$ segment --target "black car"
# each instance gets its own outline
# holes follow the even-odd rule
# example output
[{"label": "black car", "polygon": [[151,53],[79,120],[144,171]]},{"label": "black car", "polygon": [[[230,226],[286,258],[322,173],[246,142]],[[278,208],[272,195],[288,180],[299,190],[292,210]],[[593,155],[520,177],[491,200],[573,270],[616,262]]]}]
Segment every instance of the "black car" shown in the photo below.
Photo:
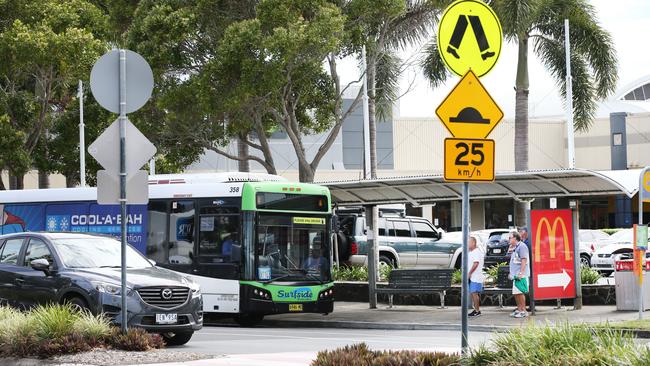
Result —
[{"label": "black car", "polygon": [[[24,309],[47,303],[69,303],[77,307],[88,309],[94,314],[105,314],[116,324],[121,324],[121,243],[113,237],[78,233],[40,233],[30,232],[0,236],[0,303]],[[202,299],[199,286],[190,279],[178,273],[157,267],[131,246],[127,246],[127,295],[128,325],[143,328],[152,332],[160,333],[169,345],[179,345],[187,343],[195,330],[203,328]]]},{"label": "black car", "polygon": [[509,244],[509,239],[510,231],[496,231],[491,233],[486,244],[486,254],[484,258],[484,266],[487,268],[503,262],[508,263],[510,259]]}]

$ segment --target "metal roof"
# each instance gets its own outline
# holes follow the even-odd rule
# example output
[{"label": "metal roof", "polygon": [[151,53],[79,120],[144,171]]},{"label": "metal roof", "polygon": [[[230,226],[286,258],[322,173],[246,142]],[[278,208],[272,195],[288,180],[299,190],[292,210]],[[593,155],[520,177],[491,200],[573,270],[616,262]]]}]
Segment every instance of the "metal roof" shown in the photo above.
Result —
[{"label": "metal roof", "polygon": [[[640,170],[596,171],[577,169],[561,169],[557,170],[542,170],[518,172],[497,172],[494,182],[470,184],[470,199],[521,198],[566,197],[577,197],[611,195],[625,195],[631,198],[637,193]],[[431,204],[438,201],[460,200],[462,196],[462,183],[451,183],[445,182],[442,175],[427,175],[425,176],[411,176],[362,180],[323,182],[318,183],[326,186],[330,189],[333,201],[342,205],[409,203],[416,205]]]}]

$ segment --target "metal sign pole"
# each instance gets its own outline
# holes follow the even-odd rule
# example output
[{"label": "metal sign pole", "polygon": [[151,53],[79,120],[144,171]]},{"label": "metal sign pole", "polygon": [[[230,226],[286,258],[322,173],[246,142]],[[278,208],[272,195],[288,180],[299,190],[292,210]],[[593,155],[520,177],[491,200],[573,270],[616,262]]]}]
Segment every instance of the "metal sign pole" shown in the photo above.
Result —
[{"label": "metal sign pole", "polygon": [[461,347],[463,355],[467,355],[468,347],[468,317],[467,310],[469,297],[468,296],[468,259],[469,251],[468,247],[470,220],[470,213],[469,196],[470,194],[468,181],[463,183],[462,198],[462,253],[462,266],[461,303]]},{"label": "metal sign pole", "polygon": [[126,139],[126,51],[120,48],[119,57],[119,71],[120,81],[119,86],[120,108],[119,119],[120,141],[120,195],[121,217],[121,309],[122,313],[121,326],[122,333],[127,333],[127,325],[128,319],[127,312],[126,289],[126,245],[127,227],[126,184],[126,157],[125,153]]},{"label": "metal sign pole", "polygon": [[81,80],[79,80],[78,87],[79,106],[80,108],[79,116],[80,120],[79,126],[80,150],[80,187],[86,187],[85,160],[85,129],[83,111],[83,85]]},{"label": "metal sign pole", "polygon": [[574,262],[573,267],[574,265],[575,286],[576,296],[574,300],[574,310],[578,310],[582,309],[583,302],[582,295],[581,272],[582,268],[581,268],[579,236],[579,200],[577,199],[573,201],[572,214],[573,234],[573,238]]}]

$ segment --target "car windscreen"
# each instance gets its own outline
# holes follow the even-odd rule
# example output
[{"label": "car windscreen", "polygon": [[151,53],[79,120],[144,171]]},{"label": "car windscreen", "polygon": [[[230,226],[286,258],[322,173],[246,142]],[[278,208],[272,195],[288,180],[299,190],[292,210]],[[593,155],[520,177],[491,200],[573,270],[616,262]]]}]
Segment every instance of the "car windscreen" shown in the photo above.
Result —
[{"label": "car windscreen", "polygon": [[488,242],[492,243],[504,241],[504,240],[507,241],[509,237],[510,233],[507,232],[505,233],[494,234],[489,237]]},{"label": "car windscreen", "polygon": [[[98,237],[87,237],[85,238],[63,238],[51,240],[53,243],[65,267],[72,268],[121,268],[121,245],[120,241],[110,238]],[[140,268],[151,267],[152,265],[146,258],[130,246],[127,246],[126,254],[127,264],[127,268]]]}]

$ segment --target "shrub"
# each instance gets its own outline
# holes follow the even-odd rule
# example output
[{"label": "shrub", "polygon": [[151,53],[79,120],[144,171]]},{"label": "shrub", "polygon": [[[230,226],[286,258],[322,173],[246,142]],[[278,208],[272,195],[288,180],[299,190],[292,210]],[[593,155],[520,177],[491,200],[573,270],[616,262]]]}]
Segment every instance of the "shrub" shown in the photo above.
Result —
[{"label": "shrub", "polygon": [[597,271],[589,267],[585,266],[581,266],[580,271],[581,283],[584,284],[596,284],[601,277],[602,277],[600,273]]},{"label": "shrub", "polygon": [[[368,281],[368,270],[366,266],[344,266],[342,267],[334,266],[332,271],[333,279],[336,281]],[[388,281],[390,272],[395,268],[388,266],[380,266],[378,270],[379,274],[379,281]]]},{"label": "shrub", "polygon": [[461,284],[462,280],[462,273],[460,269],[456,269],[452,274],[452,284]]},{"label": "shrub", "polygon": [[485,270],[487,277],[491,279],[492,281],[496,281],[498,274],[499,268],[503,267],[508,266],[508,262],[500,262],[502,263],[498,263],[495,265],[490,267]]},{"label": "shrub", "polygon": [[369,365],[378,366],[444,366],[460,365],[460,356],[456,354],[449,354],[441,352],[398,351],[374,351],[369,349],[366,344],[363,343],[336,349],[332,351],[325,351],[319,352],[316,359],[312,362],[311,366],[337,366],[341,365],[356,366],[365,366]]},{"label": "shrub", "polygon": [[118,327],[113,328],[109,337],[109,345],[117,349],[128,351],[146,351],[157,348],[163,348],[164,343],[159,335],[153,335],[140,328],[129,328],[126,334],[122,334]]},{"label": "shrub", "polygon": [[62,354],[83,352],[98,347],[116,348],[129,351],[145,351],[151,349],[164,347],[164,340],[157,334],[150,334],[142,329],[130,329],[128,334],[122,335],[119,328],[111,326],[108,320],[102,316],[95,316],[85,311],[79,311],[68,305],[54,305],[40,306],[28,312],[23,312],[0,306],[0,357],[16,357],[20,358],[33,356],[44,358]]},{"label": "shrub", "polygon": [[80,313],[76,311],[69,305],[49,304],[51,305],[39,306],[32,310],[28,316],[34,319],[36,330],[36,335],[41,339],[49,339],[62,338],[67,335],[72,334],[74,330],[75,322],[80,318]]},{"label": "shrub", "polygon": [[582,325],[574,325],[565,324],[553,326],[533,326],[515,329],[507,333],[497,336],[489,349],[484,346],[471,350],[467,364],[474,365],[605,365],[639,365],[647,359],[647,354],[641,353],[641,348],[636,345],[632,337],[621,332],[609,329],[597,329]]}]

